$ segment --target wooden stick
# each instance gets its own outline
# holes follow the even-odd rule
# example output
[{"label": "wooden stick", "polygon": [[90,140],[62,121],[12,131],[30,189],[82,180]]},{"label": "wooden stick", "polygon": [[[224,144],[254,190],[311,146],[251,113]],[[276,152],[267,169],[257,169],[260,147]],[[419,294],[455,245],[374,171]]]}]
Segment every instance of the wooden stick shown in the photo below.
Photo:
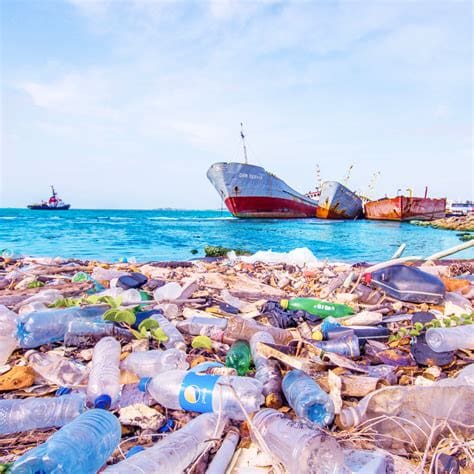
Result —
[{"label": "wooden stick", "polygon": [[461,244],[443,251],[434,254],[430,256],[425,259],[426,261],[430,261],[440,259],[453,254],[457,253],[461,251],[469,248],[474,247],[474,240],[470,240]]}]

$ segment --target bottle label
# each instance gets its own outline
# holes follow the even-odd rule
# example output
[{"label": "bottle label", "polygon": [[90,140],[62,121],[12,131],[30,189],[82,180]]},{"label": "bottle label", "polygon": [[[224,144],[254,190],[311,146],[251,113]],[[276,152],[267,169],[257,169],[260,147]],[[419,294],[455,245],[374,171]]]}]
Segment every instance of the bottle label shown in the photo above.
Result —
[{"label": "bottle label", "polygon": [[212,375],[189,372],[183,380],[179,396],[179,401],[180,405],[183,410],[192,411],[202,413],[213,411],[212,402],[212,397],[215,385],[220,376],[216,375]]}]

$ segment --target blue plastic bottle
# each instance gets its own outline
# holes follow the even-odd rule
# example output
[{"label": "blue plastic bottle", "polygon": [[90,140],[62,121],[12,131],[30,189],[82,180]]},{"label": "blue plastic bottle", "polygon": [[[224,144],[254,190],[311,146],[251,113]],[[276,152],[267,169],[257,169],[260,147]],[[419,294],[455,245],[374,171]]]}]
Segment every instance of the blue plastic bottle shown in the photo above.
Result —
[{"label": "blue plastic bottle", "polygon": [[321,426],[327,426],[331,424],[334,418],[334,406],[332,401],[328,395],[312,378],[302,371],[298,370],[292,370],[286,374],[282,382],[282,389],[289,404],[299,417],[306,418],[315,423]]},{"label": "blue plastic bottle", "polygon": [[103,306],[74,307],[41,311],[34,311],[20,316],[18,324],[18,338],[20,347],[25,348],[34,348],[51,342],[62,341],[67,330],[68,323],[75,319],[83,319],[100,321],[107,307]]},{"label": "blue plastic bottle", "polygon": [[49,473],[62,474],[70,473],[95,474],[107,460],[118,445],[121,438],[121,427],[117,418],[109,412],[101,409],[94,409],[84,413],[52,435],[46,442],[27,452],[16,461],[12,468],[12,474],[45,474]]}]

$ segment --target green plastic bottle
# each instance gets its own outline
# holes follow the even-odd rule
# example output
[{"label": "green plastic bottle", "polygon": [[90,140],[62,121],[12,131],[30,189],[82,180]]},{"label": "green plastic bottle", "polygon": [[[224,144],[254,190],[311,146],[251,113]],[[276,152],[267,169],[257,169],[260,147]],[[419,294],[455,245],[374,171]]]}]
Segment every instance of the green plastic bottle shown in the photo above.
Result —
[{"label": "green plastic bottle", "polygon": [[325,318],[329,316],[336,317],[334,318],[342,317],[353,314],[353,309],[347,305],[323,301],[312,298],[294,298],[290,300],[284,299],[280,300],[280,304],[283,309],[296,310],[302,310],[314,315],[320,316],[321,318]]},{"label": "green plastic bottle", "polygon": [[225,366],[235,368],[238,375],[243,376],[249,372],[252,361],[250,347],[247,341],[239,340],[234,343],[233,344],[227,353]]}]

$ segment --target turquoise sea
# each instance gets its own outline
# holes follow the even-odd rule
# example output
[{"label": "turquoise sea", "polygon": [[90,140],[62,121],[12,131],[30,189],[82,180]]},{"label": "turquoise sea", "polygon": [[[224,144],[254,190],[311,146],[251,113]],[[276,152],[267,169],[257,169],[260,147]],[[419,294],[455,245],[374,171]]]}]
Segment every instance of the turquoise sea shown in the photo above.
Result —
[{"label": "turquoise sea", "polygon": [[[217,245],[254,251],[261,250],[288,251],[298,247],[309,247],[318,258],[354,262],[375,262],[389,259],[401,243],[408,244],[404,255],[417,255],[426,256],[461,243],[454,231],[438,230],[402,223],[366,221],[335,221],[312,219],[290,220],[242,220],[234,218],[226,211],[179,210],[96,210],[34,211],[26,209],[0,209],[0,250],[7,248],[20,255],[74,257],[84,259],[100,259],[112,262],[124,257],[129,258],[134,257],[139,261],[185,260],[205,255],[203,250],[206,245]],[[474,258],[474,248],[458,253],[458,258]],[[191,254],[192,249],[199,250],[196,255]]]}]

